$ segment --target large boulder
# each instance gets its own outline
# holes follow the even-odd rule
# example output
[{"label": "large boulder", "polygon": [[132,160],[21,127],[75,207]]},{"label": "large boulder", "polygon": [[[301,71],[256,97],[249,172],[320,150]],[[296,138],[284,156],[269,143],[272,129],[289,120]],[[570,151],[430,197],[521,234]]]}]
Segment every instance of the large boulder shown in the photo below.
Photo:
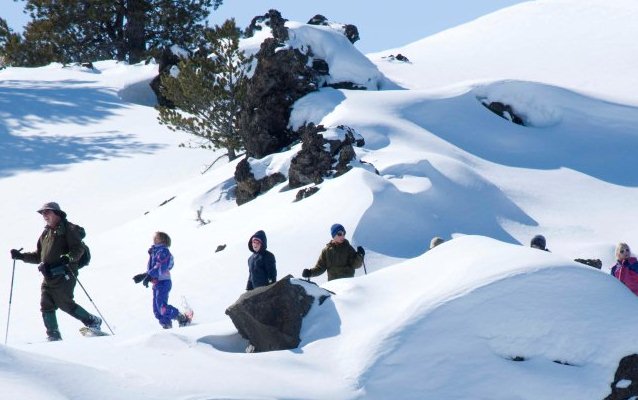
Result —
[{"label": "large boulder", "polygon": [[638,353],[624,357],[620,362],[618,368],[615,374],[614,380],[611,385],[611,389],[612,393],[603,400],[626,400],[638,398]]},{"label": "large boulder", "polygon": [[308,313],[313,303],[317,300],[321,303],[330,296],[330,292],[320,289],[326,293],[317,298],[309,294],[303,286],[291,280],[293,276],[289,275],[271,285],[257,288],[242,294],[236,302],[226,309],[226,313],[231,319],[241,336],[250,342],[250,351],[259,352],[290,349],[296,348],[301,341],[300,335],[303,319]]}]

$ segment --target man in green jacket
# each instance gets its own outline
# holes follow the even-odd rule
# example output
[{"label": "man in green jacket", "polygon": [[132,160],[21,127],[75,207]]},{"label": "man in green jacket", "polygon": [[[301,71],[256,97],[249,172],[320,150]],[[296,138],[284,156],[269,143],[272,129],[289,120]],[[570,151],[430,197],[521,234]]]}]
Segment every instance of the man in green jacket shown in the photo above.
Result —
[{"label": "man in green jacket", "polygon": [[100,330],[102,319],[89,313],[74,301],[74,289],[78,272],[78,262],[84,252],[84,248],[81,243],[82,239],[79,227],[67,221],[66,214],[56,202],[45,203],[38,211],[43,217],[46,223],[44,230],[38,239],[36,251],[22,253],[18,250],[12,248],[11,255],[13,259],[22,260],[26,263],[39,264],[38,268],[44,277],[41,287],[41,296],[40,305],[43,319],[49,341],[61,340],[56,314],[58,308],[79,320],[86,326],[93,329]]},{"label": "man in green jacket", "polygon": [[314,268],[302,270],[302,276],[305,278],[315,277],[320,275],[327,270],[328,277],[328,281],[335,279],[353,277],[356,269],[361,267],[365,253],[365,250],[360,246],[355,250],[345,238],[346,230],[341,224],[334,224],[331,228],[331,235],[332,239],[322,251],[320,256]]}]

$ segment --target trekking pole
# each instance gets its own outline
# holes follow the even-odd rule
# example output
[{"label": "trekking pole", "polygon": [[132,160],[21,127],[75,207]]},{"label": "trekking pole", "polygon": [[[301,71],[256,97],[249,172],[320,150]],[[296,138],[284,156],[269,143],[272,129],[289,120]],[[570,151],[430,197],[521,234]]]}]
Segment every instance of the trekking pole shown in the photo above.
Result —
[{"label": "trekking pole", "polygon": [[103,315],[102,314],[99,309],[93,301],[89,294],[80,281],[70,269],[68,270],[71,275],[77,282],[80,286],[100,316],[108,328],[112,335],[114,335],[114,333],[110,326]]},{"label": "trekking pole", "polygon": [[[11,280],[10,292],[8,308],[7,322],[6,324],[5,339],[4,344],[6,345],[7,343],[9,328],[11,310],[12,300],[12,295],[14,284],[15,269],[16,259],[13,259],[12,277]],[[19,248],[18,252],[22,251],[23,248]]]}]

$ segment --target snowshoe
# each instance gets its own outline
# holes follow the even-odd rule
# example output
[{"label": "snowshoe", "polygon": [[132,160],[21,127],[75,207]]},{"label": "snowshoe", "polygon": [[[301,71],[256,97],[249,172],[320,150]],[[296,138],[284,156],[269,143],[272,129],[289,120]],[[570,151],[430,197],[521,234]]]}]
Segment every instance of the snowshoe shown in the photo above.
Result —
[{"label": "snowshoe", "polygon": [[179,314],[177,318],[180,328],[191,324],[193,319],[194,313],[193,309],[191,308],[186,299],[185,296],[182,296],[181,301],[182,308],[184,311]]},{"label": "snowshoe", "polygon": [[178,315],[177,320],[180,327],[183,327],[191,324],[193,317],[194,313],[193,310],[188,309],[190,310],[186,310]]},{"label": "snowshoe", "polygon": [[106,336],[110,336],[109,333],[103,331],[98,328],[86,327],[86,326],[79,329],[80,332],[83,336],[88,337]]}]

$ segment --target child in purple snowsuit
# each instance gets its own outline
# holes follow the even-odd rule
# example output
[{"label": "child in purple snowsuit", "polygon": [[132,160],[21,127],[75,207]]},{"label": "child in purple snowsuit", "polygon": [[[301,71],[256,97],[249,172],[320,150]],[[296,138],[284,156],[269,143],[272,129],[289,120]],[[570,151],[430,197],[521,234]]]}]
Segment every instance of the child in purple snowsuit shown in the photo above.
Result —
[{"label": "child in purple snowsuit", "polygon": [[168,299],[172,284],[170,272],[174,263],[173,257],[168,248],[171,243],[170,237],[165,232],[156,232],[153,239],[153,244],[148,251],[149,255],[146,277],[144,279],[144,285],[148,286],[148,281],[152,282],[153,298],[153,311],[160,324],[164,329],[168,329],[172,328],[172,320],[177,319],[180,326],[187,325],[191,320],[184,314],[180,313],[178,309],[168,303]]}]

